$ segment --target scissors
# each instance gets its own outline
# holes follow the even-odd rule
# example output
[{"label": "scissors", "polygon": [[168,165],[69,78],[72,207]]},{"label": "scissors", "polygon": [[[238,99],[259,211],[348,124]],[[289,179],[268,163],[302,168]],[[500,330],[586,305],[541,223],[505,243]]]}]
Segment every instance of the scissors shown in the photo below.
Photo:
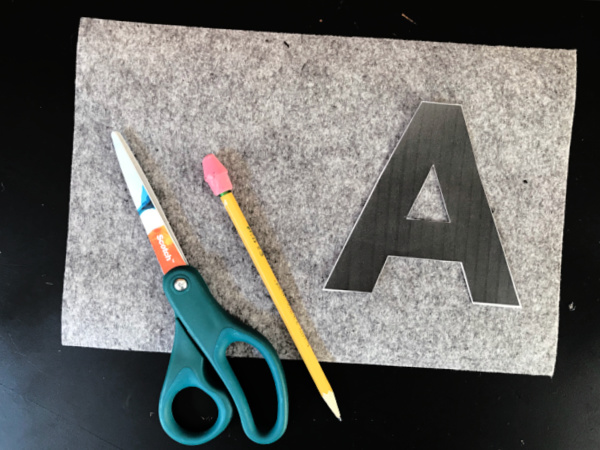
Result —
[{"label": "scissors", "polygon": [[[225,311],[215,300],[198,271],[188,264],[162,209],[147,179],[129,147],[120,133],[114,131],[111,135],[113,145],[128,188],[163,272],[163,289],[175,313],[175,336],[169,364],[159,400],[159,419],[164,430],[175,441],[188,445],[198,445],[209,441],[219,435],[231,421],[233,409],[229,394],[238,411],[244,432],[253,441],[262,444],[272,443],[282,436],[287,426],[288,418],[288,395],[286,381],[281,362],[275,350],[265,337]],[[262,431],[257,428],[245,394],[226,357],[226,350],[233,342],[244,342],[256,348],[265,359],[275,383],[277,402],[277,415],[274,426],[268,431]],[[215,402],[218,413],[215,423],[208,430],[194,431],[182,427],[173,416],[173,402],[178,393],[190,387],[202,390]],[[207,370],[207,364],[211,365],[224,384],[226,390],[212,382]]]}]

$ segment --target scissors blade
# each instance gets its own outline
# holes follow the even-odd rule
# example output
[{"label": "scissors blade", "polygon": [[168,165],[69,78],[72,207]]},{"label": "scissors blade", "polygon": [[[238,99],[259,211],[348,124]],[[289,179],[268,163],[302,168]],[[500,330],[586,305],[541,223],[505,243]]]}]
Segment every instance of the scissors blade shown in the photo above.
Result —
[{"label": "scissors blade", "polygon": [[155,194],[138,162],[120,132],[112,132],[111,136],[113,145],[124,177],[129,191],[157,258],[164,275],[174,267],[187,265],[187,261],[168,222]]}]

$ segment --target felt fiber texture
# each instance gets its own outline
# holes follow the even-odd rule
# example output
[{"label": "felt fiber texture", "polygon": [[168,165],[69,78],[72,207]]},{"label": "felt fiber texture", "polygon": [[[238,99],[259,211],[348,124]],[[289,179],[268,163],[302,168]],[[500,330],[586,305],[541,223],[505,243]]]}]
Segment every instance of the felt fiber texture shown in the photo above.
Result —
[{"label": "felt fiber texture", "polygon": [[425,180],[406,217],[412,220],[427,220],[437,222],[450,222],[444,198],[434,165],[432,166]]},{"label": "felt fiber texture", "polygon": [[[561,251],[568,156],[575,97],[576,53],[572,51],[206,29],[82,19],[78,40],[74,142],[69,227],[62,320],[64,345],[169,352],[174,332],[173,314],[161,288],[161,273],[125,185],[110,141],[110,131],[121,130],[149,179],[189,261],[200,271],[217,300],[227,309],[270,339],[282,359],[300,358],[222,204],[202,179],[202,157],[214,152],[230,172],[235,195],[320,361],[326,361],[552,375],[557,347]],[[477,164],[521,302],[521,308],[471,305],[459,263],[390,257],[372,293],[327,292],[322,289],[380,173],[422,100],[462,104]],[[255,354],[243,346],[235,346],[232,355]]]}]

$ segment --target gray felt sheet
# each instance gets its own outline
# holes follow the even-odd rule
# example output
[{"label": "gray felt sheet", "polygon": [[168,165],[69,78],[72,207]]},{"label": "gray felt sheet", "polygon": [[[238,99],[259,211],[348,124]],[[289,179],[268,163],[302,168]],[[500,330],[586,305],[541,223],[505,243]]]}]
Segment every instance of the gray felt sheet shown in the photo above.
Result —
[{"label": "gray felt sheet", "polygon": [[[553,374],[557,343],[561,253],[568,156],[575,96],[576,52],[571,50],[532,49],[192,28],[82,19],[78,41],[74,144],[69,225],[61,335],[65,345],[170,352],[174,329],[173,314],[161,288],[161,273],[127,191],[110,141],[110,131],[121,130],[146,172],[190,263],[199,269],[220,304],[266,335],[284,360],[299,356],[221,203],[203,181],[201,159],[214,152],[229,170],[236,196],[320,361],[327,361],[548,375]],[[521,302],[521,309],[471,304],[459,263],[390,257],[372,293],[328,292],[324,285],[380,173],[421,100],[462,104],[478,167]],[[253,354],[244,347],[234,347],[233,355]]]}]

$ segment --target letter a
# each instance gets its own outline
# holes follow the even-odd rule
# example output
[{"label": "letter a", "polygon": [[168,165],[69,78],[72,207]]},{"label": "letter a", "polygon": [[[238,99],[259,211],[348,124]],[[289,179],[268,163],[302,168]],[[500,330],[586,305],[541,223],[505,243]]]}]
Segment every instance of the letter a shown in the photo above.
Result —
[{"label": "letter a", "polygon": [[[518,297],[476,165],[461,106],[422,102],[384,169],[342,251],[326,284],[325,289],[371,292],[388,256],[408,257],[461,262],[471,300],[475,303],[520,307]],[[432,166],[434,166],[445,202],[449,221],[410,220],[407,216]]]}]

